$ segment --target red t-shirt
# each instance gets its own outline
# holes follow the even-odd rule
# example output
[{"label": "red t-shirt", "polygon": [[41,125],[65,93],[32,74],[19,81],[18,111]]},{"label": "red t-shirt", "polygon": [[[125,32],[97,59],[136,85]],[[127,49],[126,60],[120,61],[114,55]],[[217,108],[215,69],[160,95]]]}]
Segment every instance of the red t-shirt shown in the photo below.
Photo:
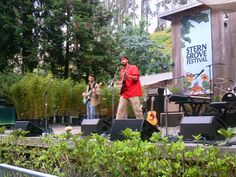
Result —
[{"label": "red t-shirt", "polygon": [[136,65],[128,65],[128,63],[126,67],[121,69],[121,73],[120,75],[121,81],[123,76],[123,75],[126,69],[127,68],[128,68],[126,72],[128,75],[137,76],[138,76],[138,80],[133,80],[128,77],[125,79],[124,84],[123,93],[120,95],[123,96],[125,98],[129,98],[137,96],[142,96],[142,91],[141,84],[139,78],[139,71]]}]

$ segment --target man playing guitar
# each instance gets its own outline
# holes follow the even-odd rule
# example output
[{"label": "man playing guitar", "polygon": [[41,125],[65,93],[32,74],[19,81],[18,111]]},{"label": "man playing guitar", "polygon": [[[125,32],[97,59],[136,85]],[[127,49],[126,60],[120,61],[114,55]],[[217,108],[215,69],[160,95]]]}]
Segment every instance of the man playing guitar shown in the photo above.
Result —
[{"label": "man playing guitar", "polygon": [[92,119],[96,118],[96,107],[100,102],[100,85],[95,83],[95,76],[93,74],[89,74],[88,80],[89,82],[88,84],[85,93],[84,91],[82,95],[83,97],[83,103],[86,104],[87,119]]},{"label": "man playing guitar", "polygon": [[130,65],[128,62],[128,57],[124,56],[120,58],[120,62],[123,67],[120,72],[120,81],[117,83],[121,85],[119,103],[117,111],[116,119],[126,119],[128,116],[128,104],[130,103],[134,112],[135,116],[139,119],[143,119],[143,113],[142,111],[139,97],[142,96],[142,92],[141,85],[139,78],[139,71],[137,66],[135,65]]}]

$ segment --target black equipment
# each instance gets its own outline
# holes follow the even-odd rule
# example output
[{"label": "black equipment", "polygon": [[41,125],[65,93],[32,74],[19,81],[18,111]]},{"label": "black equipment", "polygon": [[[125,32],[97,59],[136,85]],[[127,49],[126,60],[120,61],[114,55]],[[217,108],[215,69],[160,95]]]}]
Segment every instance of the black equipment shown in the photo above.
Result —
[{"label": "black equipment", "polygon": [[225,138],[216,132],[222,128],[226,128],[226,126],[222,120],[216,116],[190,116],[188,117],[183,117],[180,124],[180,134],[183,135],[184,140],[194,140],[193,135],[195,136],[201,134],[201,136],[207,140],[221,140]]},{"label": "black equipment", "polygon": [[101,134],[109,130],[111,126],[109,122],[103,119],[83,119],[82,123],[81,124],[81,133],[82,131],[84,136],[89,135],[92,133],[96,133]]},{"label": "black equipment", "polygon": [[165,120],[166,113],[161,113],[160,118],[160,122],[159,126],[162,127],[166,126],[167,124],[169,127],[173,127],[180,126],[180,124],[181,120],[184,115],[184,113],[182,112],[175,112],[171,113],[167,113],[168,115],[167,121],[168,121],[166,125],[166,118]]},{"label": "black equipment", "polygon": [[213,102],[210,104],[211,106],[214,110],[215,114],[216,114],[224,121],[228,128],[229,127],[235,127],[236,125],[236,118],[235,120],[236,114],[236,97],[234,93],[229,93],[231,92],[227,93],[222,97],[222,101],[220,102]]},{"label": "black equipment", "polygon": [[222,102],[213,102],[210,104],[212,108],[216,109],[218,113],[221,113],[225,111],[236,111],[236,102],[232,102],[224,101]]},{"label": "black equipment", "polygon": [[224,121],[228,128],[229,127],[235,127],[236,125],[236,103],[224,102],[212,102],[211,105],[215,110],[216,115],[217,115]]},{"label": "black equipment", "polygon": [[234,93],[226,93],[222,98],[223,103],[224,101],[229,102],[236,102],[236,97]]},{"label": "black equipment", "polygon": [[159,130],[154,126],[148,123],[146,120],[142,119],[114,119],[112,124],[110,140],[123,140],[127,138],[123,135],[122,131],[123,131],[127,128],[129,128],[134,131],[137,131],[141,133],[141,139],[143,140],[147,140],[151,137],[154,132],[159,132]]},{"label": "black equipment", "polygon": [[15,123],[16,116],[15,109],[14,107],[0,107],[0,126],[4,125],[2,126],[14,125]]},{"label": "black equipment", "polygon": [[[211,101],[210,97],[195,96],[179,95],[172,95],[169,97],[169,101],[172,102],[176,102],[174,103],[179,104],[179,112],[182,109],[185,114],[185,115],[192,116],[197,116],[201,113],[200,112],[203,105],[209,105]],[[187,111],[189,109],[186,106],[186,104],[190,105],[191,109],[191,112]]]},{"label": "black equipment", "polygon": [[14,129],[20,129],[25,131],[29,131],[29,133],[25,135],[29,137],[30,136],[38,136],[42,135],[43,131],[44,133],[43,129],[42,129],[31,122],[29,121],[16,121],[14,127]]}]

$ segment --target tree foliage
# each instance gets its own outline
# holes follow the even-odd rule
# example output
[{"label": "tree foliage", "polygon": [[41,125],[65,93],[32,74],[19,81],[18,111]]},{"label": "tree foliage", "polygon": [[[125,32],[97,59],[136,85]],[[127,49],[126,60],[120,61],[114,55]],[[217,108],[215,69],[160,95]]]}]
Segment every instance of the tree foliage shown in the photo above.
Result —
[{"label": "tree foliage", "polygon": [[[160,49],[161,47],[150,39],[150,36],[147,31],[148,22],[143,20],[135,24],[137,5],[133,0],[131,4],[126,1],[115,4],[111,4],[106,8],[103,3],[93,0],[22,0],[18,1],[14,0],[1,0],[0,5],[0,24],[2,27],[0,30],[0,70],[15,71],[25,73],[34,71],[35,68],[46,71],[51,71],[54,76],[65,79],[68,78],[79,81],[86,79],[89,73],[93,73],[97,76],[97,80],[106,82],[113,76],[115,69],[119,62],[118,57],[124,54],[128,55],[133,63],[139,66],[142,74],[161,72],[160,64],[169,60],[168,56],[164,55]],[[146,8],[143,12],[148,13],[148,1],[141,1]],[[132,8],[132,13],[123,13],[117,18],[118,12],[129,12]]]},{"label": "tree foliage", "polygon": [[146,21],[141,21],[139,25],[134,25],[127,19],[123,28],[117,33],[117,37],[119,44],[118,46],[117,44],[117,49],[120,53],[120,55],[128,55],[130,58],[131,63],[138,65],[141,71],[141,74],[149,74],[162,72],[163,70],[162,66],[169,63],[170,61],[170,56],[165,54],[160,50],[163,49],[163,45],[160,45],[153,40],[151,40],[150,35],[145,29],[146,25],[145,26]]},{"label": "tree foliage", "polygon": [[32,29],[35,25],[35,21],[33,19],[33,13],[34,9],[33,4],[30,0],[26,1],[20,0],[22,1],[12,0],[2,0],[0,3],[0,26],[2,27],[0,30],[0,36],[1,40],[0,45],[0,57],[1,61],[0,65],[0,69],[3,70],[17,66],[17,67],[24,63],[22,70],[24,71],[28,69],[32,71],[31,69],[37,65],[37,53],[35,50],[36,46],[33,39],[34,38]]}]

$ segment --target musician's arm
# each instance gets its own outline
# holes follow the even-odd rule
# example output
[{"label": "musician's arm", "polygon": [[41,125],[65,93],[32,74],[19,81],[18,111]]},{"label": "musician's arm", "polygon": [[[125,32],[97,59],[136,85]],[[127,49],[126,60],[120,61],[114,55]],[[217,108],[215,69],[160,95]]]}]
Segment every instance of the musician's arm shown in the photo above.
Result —
[{"label": "musician's arm", "polygon": [[132,80],[136,80],[134,81],[138,80],[139,76],[135,75],[126,74],[126,78],[130,78]]},{"label": "musician's arm", "polygon": [[139,71],[137,67],[138,66],[133,65],[130,70],[130,71],[125,74],[125,77],[130,79],[134,81],[137,81],[139,78]]},{"label": "musician's arm", "polygon": [[93,91],[95,97],[96,95],[98,97],[100,94],[100,87],[97,83],[94,89],[94,93]]},{"label": "musician's arm", "polygon": [[89,86],[87,84],[86,91],[82,93],[82,95],[84,98],[87,94],[89,89]]}]

